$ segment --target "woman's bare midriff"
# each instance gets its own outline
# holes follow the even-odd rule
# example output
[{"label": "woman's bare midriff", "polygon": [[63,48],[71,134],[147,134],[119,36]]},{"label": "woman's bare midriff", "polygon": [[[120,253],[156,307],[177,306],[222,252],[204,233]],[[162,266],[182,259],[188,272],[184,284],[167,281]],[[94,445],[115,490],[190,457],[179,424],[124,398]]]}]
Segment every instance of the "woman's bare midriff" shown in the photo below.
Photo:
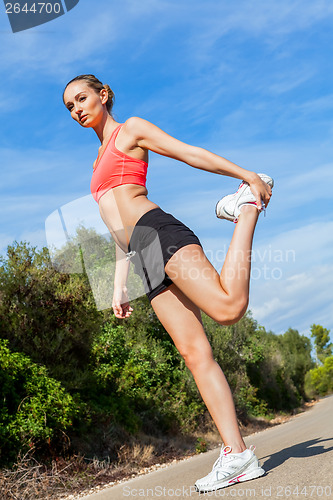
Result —
[{"label": "woman's bare midriff", "polygon": [[140,218],[147,212],[159,206],[151,201],[147,198],[148,191],[144,186],[129,184],[125,184],[111,189],[102,196],[99,201],[99,208],[100,214],[115,241],[125,253],[128,251],[128,244],[135,225]]}]

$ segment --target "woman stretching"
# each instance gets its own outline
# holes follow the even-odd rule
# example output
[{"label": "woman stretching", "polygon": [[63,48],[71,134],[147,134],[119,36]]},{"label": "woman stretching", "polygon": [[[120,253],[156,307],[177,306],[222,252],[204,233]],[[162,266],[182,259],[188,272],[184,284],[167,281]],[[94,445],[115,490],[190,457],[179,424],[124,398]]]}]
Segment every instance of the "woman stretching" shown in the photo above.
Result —
[{"label": "woman stretching", "polygon": [[[252,447],[247,449],[239,430],[232,394],[223,372],[213,357],[212,350],[204,331],[201,319],[200,309],[223,326],[235,324],[244,314],[248,306],[252,240],[259,213],[269,203],[273,181],[269,176],[248,171],[211,152],[179,141],[144,119],[132,117],[120,124],[112,116],[114,94],[108,85],[104,85],[93,75],[81,75],[68,82],[63,94],[63,100],[73,119],[85,128],[93,128],[101,143],[92,174],[91,193],[99,205],[100,214],[116,243],[116,266],[112,307],[116,318],[128,318],[134,309],[130,308],[126,285],[130,258],[134,263],[135,271],[142,278],[148,298],[157,316],[172,339],[194,377],[196,384],[221,436],[224,446],[210,473],[195,483],[197,491],[212,491],[238,482],[256,478],[264,474]],[[146,179],[148,155],[149,150],[184,162],[193,167],[243,180],[237,192],[223,198],[216,205],[216,217],[237,222],[220,276],[207,259],[197,236],[187,227],[147,198]]]}]

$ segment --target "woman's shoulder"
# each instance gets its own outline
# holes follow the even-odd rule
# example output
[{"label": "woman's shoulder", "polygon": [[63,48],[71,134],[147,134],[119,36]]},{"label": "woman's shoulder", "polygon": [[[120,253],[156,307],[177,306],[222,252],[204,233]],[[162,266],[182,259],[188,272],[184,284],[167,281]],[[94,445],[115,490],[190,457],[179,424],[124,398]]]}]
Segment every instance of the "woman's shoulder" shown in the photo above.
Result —
[{"label": "woman's shoulder", "polygon": [[137,116],[131,116],[133,117],[129,117],[123,124],[123,127],[126,131],[132,135],[136,135],[140,136],[145,130],[151,126],[152,126],[151,122]]}]

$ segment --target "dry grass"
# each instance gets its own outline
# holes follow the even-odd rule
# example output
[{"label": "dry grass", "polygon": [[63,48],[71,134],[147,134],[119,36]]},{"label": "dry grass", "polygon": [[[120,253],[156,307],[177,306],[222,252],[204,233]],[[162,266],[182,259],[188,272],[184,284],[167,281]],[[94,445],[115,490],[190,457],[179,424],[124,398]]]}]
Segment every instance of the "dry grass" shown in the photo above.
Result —
[{"label": "dry grass", "polygon": [[132,446],[126,445],[122,446],[119,451],[118,455],[120,464],[136,463],[140,464],[141,463],[147,463],[151,462],[153,456],[154,450],[154,445],[142,445],[138,443]]},{"label": "dry grass", "polygon": [[[69,459],[57,458],[48,466],[38,463],[33,456],[33,449],[24,456],[20,457],[13,468],[0,470],[0,500],[37,500],[62,499],[67,498],[71,495],[77,495],[82,492],[114,483],[149,471],[163,464],[195,454],[198,441],[207,443],[207,449],[215,448],[221,443],[221,439],[212,421],[206,428],[205,432],[196,434],[190,437],[158,438],[142,435],[138,439],[124,444],[119,448],[117,461],[111,463],[107,460],[100,460],[96,458],[89,460],[81,456],[74,456]],[[292,415],[283,414],[270,421],[259,418],[249,420],[246,424],[240,424],[243,437],[291,419]],[[296,410],[295,414],[304,411],[316,402],[313,401]]]},{"label": "dry grass", "polygon": [[72,461],[59,460],[53,461],[50,467],[48,467],[37,462],[29,452],[24,456],[19,458],[17,462],[12,469],[4,469],[0,471],[0,498],[3,500],[27,500],[59,498],[61,493],[69,490],[74,491],[80,488],[83,477],[86,473],[86,468],[81,457],[73,457]]},{"label": "dry grass", "polygon": [[0,500],[39,500],[59,499],[99,486],[109,484],[134,475],[146,472],[148,468],[165,461],[169,461],[173,458],[178,458],[191,453],[192,446],[187,443],[179,441],[178,446],[166,439],[158,440],[142,436],[141,440],[149,442],[147,444],[136,442],[125,444],[118,450],[118,460],[111,464],[109,460],[87,459],[81,456],[74,456],[69,459],[57,458],[49,466],[39,463],[33,456],[33,450],[28,452],[25,456],[19,457],[16,464],[10,469],[0,469]]}]

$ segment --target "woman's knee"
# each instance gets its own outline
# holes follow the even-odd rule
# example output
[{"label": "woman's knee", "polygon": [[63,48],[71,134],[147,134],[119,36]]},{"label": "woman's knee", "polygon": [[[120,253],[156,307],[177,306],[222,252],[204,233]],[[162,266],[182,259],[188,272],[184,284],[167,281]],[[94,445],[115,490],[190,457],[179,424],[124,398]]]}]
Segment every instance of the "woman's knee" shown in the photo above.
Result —
[{"label": "woman's knee", "polygon": [[194,345],[182,346],[178,348],[179,351],[184,360],[186,365],[190,370],[191,372],[198,368],[209,363],[214,360],[212,351],[211,347],[208,342],[206,346],[198,345]]},{"label": "woman's knee", "polygon": [[212,311],[211,317],[219,324],[225,326],[234,324],[238,322],[244,315],[247,309],[248,305],[248,295],[243,297],[239,297],[236,299],[228,299],[222,302],[215,308]]}]

